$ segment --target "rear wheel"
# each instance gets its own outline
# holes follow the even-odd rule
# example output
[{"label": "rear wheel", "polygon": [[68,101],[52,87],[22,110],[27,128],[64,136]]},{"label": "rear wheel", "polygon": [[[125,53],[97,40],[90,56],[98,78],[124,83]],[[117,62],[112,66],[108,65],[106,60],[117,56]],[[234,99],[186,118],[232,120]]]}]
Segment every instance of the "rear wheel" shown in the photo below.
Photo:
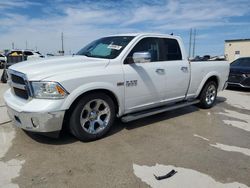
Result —
[{"label": "rear wheel", "polygon": [[114,122],[115,118],[115,106],[113,100],[107,95],[103,93],[93,93],[84,96],[79,102],[76,106],[71,115],[70,120],[70,129],[71,133],[79,139],[83,141],[90,141],[98,139],[102,137],[107,133]]},{"label": "rear wheel", "polygon": [[208,81],[203,88],[201,92],[199,97],[200,101],[201,102],[197,105],[200,107],[206,109],[211,108],[214,104],[216,100],[217,96],[217,84],[213,81]]}]

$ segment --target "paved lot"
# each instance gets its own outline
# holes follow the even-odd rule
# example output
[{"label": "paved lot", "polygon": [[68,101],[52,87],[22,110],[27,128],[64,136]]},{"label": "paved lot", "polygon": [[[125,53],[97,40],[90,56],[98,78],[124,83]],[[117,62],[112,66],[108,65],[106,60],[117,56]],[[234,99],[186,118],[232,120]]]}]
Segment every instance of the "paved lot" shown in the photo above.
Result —
[{"label": "paved lot", "polygon": [[[115,126],[111,132],[106,138],[93,142],[85,143],[78,141],[69,135],[56,140],[36,135],[29,135],[19,129],[13,127],[11,123],[3,123],[9,120],[7,116],[2,97],[7,86],[0,83],[0,187],[109,187],[188,187],[192,188],[209,187],[250,187],[250,92],[227,90],[219,94],[217,106],[208,110],[202,110],[193,106],[157,115],[126,124],[117,121]],[[163,175],[174,169],[178,172],[171,178],[159,181],[155,179],[153,175]]]}]

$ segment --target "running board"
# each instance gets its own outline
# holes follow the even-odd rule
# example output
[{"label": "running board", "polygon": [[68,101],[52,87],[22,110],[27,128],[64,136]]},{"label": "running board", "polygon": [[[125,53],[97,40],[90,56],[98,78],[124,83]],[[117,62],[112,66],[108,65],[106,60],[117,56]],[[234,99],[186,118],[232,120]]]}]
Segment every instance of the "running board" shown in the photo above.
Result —
[{"label": "running board", "polygon": [[146,117],[160,113],[173,110],[184,107],[196,104],[200,102],[200,100],[196,100],[192,101],[187,101],[175,104],[171,106],[164,106],[147,110],[126,115],[121,118],[121,121],[125,123],[128,122],[136,120],[142,118]]}]

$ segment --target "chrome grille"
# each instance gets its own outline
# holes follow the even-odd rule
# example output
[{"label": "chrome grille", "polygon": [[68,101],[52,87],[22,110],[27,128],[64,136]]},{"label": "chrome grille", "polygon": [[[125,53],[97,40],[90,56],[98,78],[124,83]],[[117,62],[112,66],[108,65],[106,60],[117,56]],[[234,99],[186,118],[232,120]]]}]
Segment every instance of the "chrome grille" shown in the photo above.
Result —
[{"label": "chrome grille", "polygon": [[11,78],[12,82],[25,85],[25,82],[23,78],[19,76],[12,74],[11,73]]},{"label": "chrome grille", "polygon": [[228,81],[231,82],[236,83],[240,83],[243,79],[242,75],[238,74],[230,74],[229,77]]},{"label": "chrome grille", "polygon": [[11,87],[12,91],[15,95],[19,97],[27,100],[28,99],[30,95],[29,94],[29,89],[27,80],[25,75],[22,73],[11,70],[8,70],[8,73],[10,78],[9,83]]}]

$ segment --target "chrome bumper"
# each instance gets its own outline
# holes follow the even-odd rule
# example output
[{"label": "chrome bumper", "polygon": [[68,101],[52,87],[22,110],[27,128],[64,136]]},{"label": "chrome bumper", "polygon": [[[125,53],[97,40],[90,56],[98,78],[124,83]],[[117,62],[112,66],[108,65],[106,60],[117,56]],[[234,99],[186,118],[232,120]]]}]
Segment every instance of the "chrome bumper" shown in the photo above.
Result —
[{"label": "chrome bumper", "polygon": [[18,112],[7,106],[7,108],[8,114],[15,126],[16,126],[25,130],[33,132],[40,132],[42,133],[53,132],[61,131],[63,122],[65,111],[49,112],[34,113],[30,112]]},{"label": "chrome bumper", "polygon": [[222,89],[223,90],[225,90],[227,88],[228,84],[228,82],[226,81]]},{"label": "chrome bumper", "polygon": [[231,86],[235,86],[245,88],[250,88],[250,86],[245,86],[240,83],[228,82],[228,85]]}]

